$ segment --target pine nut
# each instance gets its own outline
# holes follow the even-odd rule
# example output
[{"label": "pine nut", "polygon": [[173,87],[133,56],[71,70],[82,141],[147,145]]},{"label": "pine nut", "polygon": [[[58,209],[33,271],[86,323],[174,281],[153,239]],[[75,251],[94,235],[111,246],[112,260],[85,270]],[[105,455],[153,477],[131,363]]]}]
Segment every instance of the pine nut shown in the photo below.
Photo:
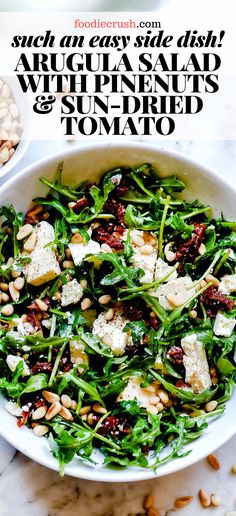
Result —
[{"label": "pine nut", "polygon": [[152,247],[156,246],[156,239],[149,233],[144,233],[144,236],[145,244],[148,244],[152,246]]},{"label": "pine nut", "polygon": [[15,402],[10,401],[5,404],[5,409],[12,415],[17,417],[21,416],[22,410],[20,406]]},{"label": "pine nut", "polygon": [[15,279],[21,276],[21,272],[17,270],[13,269],[11,273],[12,278]]},{"label": "pine nut", "polygon": [[111,347],[113,342],[112,339],[112,338],[109,334],[105,334],[102,338],[103,343],[108,346]]},{"label": "pine nut", "polygon": [[9,292],[11,297],[13,301],[17,303],[19,300],[20,295],[19,291],[15,288],[14,283],[15,282],[10,282],[9,285]]},{"label": "pine nut", "polygon": [[86,279],[81,279],[80,281],[80,285],[83,289],[87,288],[88,283]]},{"label": "pine nut", "polygon": [[207,284],[205,280],[202,280],[200,283],[200,288],[204,288]]},{"label": "pine nut", "polygon": [[83,311],[88,309],[91,305],[92,301],[88,298],[84,298],[81,303],[81,310],[83,310]]},{"label": "pine nut", "polygon": [[83,421],[87,421],[87,414],[85,414],[81,416],[81,418]]},{"label": "pine nut", "polygon": [[159,396],[154,396],[150,397],[150,404],[153,405],[157,405],[160,401],[160,400]]},{"label": "pine nut", "polygon": [[175,508],[180,509],[178,508],[182,508],[190,504],[193,500],[193,496],[184,496],[177,498],[175,501]]},{"label": "pine nut", "polygon": [[149,384],[151,385],[146,386],[148,387],[143,388],[144,391],[148,393],[154,394],[156,393],[156,389],[155,385]]},{"label": "pine nut", "polygon": [[1,311],[1,314],[5,316],[11,316],[13,314],[14,310],[13,306],[10,304],[8,304],[4,306]]},{"label": "pine nut", "polygon": [[114,315],[114,310],[111,308],[106,311],[108,312],[105,312],[104,317],[106,321],[109,321],[113,319]]},{"label": "pine nut", "polygon": [[111,296],[109,295],[104,295],[100,296],[98,300],[100,304],[104,305],[105,304],[109,303],[111,300]]},{"label": "pine nut", "polygon": [[205,408],[206,412],[210,412],[214,411],[218,404],[218,402],[214,400],[210,400],[212,401],[207,402],[205,406]]},{"label": "pine nut", "polygon": [[99,404],[93,404],[92,409],[96,412],[102,414],[108,413],[107,412],[107,410]]},{"label": "pine nut", "polygon": [[199,499],[201,503],[201,505],[205,508],[210,506],[211,504],[211,499],[209,495],[208,495],[204,489],[201,489],[199,492]]},{"label": "pine nut", "polygon": [[3,303],[7,303],[8,302],[10,298],[9,298],[8,294],[7,294],[4,292],[1,293],[1,298]]},{"label": "pine nut", "polygon": [[140,247],[141,254],[142,253],[144,255],[151,255],[153,252],[153,247],[151,245],[147,244],[146,244]]},{"label": "pine nut", "polygon": [[89,411],[90,413],[91,407],[92,406],[87,405],[89,406],[85,406],[80,409],[79,414],[82,416],[88,413]]},{"label": "pine nut", "polygon": [[65,251],[65,254],[68,259],[71,259],[72,257],[71,252],[69,248],[68,247]]},{"label": "pine nut", "polygon": [[74,267],[74,262],[70,260],[66,260],[62,262],[62,265],[64,269],[66,269]]},{"label": "pine nut", "polygon": [[19,277],[15,279],[14,284],[15,289],[19,290],[17,291],[19,291],[20,289],[21,291],[24,286],[24,279],[23,277]]},{"label": "pine nut", "polygon": [[158,403],[156,406],[156,407],[159,413],[160,412],[164,409],[164,407],[162,403]]},{"label": "pine nut", "polygon": [[38,307],[39,310],[44,312],[48,310],[48,306],[45,302],[40,299],[35,299],[35,303]]},{"label": "pine nut", "polygon": [[219,281],[216,277],[211,274],[208,274],[205,279],[206,283],[207,283],[211,282],[212,284],[212,286],[216,286],[216,287],[218,286],[220,282]]},{"label": "pine nut", "polygon": [[71,410],[75,411],[77,408],[77,402],[74,400],[72,400],[71,403],[71,408],[70,406]]},{"label": "pine nut", "polygon": [[75,233],[72,237],[70,242],[74,244],[75,243],[80,244],[84,243],[84,239],[82,235],[79,233]]},{"label": "pine nut", "polygon": [[61,293],[58,291],[54,293],[56,294],[53,295],[53,299],[57,300],[58,301],[62,300],[61,299]]},{"label": "pine nut", "polygon": [[220,498],[218,494],[214,493],[211,496],[211,502],[214,507],[216,507],[220,505]]},{"label": "pine nut", "polygon": [[145,496],[143,503],[143,508],[146,510],[152,507],[154,502],[153,497],[150,495],[146,495],[148,496]]},{"label": "pine nut", "polygon": [[68,409],[71,407],[71,402],[72,402],[71,398],[67,394],[63,394],[61,397],[61,402],[64,407]]},{"label": "pine nut", "polygon": [[210,454],[209,456],[208,454],[207,460],[209,464],[210,464],[212,468],[216,470],[220,469],[220,463],[218,459],[215,454]]},{"label": "pine nut", "polygon": [[0,282],[0,289],[4,291],[4,292],[8,291],[9,287],[10,286],[6,283],[2,282]]},{"label": "pine nut", "polygon": [[131,240],[133,244],[139,247],[141,247],[145,245],[145,243],[144,239],[140,236],[135,234],[136,235],[131,236]]},{"label": "pine nut", "polygon": [[33,232],[32,232],[30,236],[29,236],[25,242],[23,247],[25,251],[31,252],[35,248],[37,236],[35,231]]},{"label": "pine nut", "polygon": [[60,403],[58,401],[54,401],[48,410],[45,417],[46,420],[50,420],[56,416],[60,411],[62,407]]},{"label": "pine nut", "polygon": [[42,407],[38,407],[32,414],[32,418],[33,420],[37,420],[45,417],[47,410],[48,409],[44,406],[40,406]]},{"label": "pine nut", "polygon": [[45,399],[50,403],[56,402],[57,400],[59,403],[60,399],[59,395],[50,391],[48,391],[44,390],[43,392],[42,390],[42,393]]},{"label": "pine nut", "polygon": [[59,410],[59,415],[64,419],[70,421],[74,420],[73,419],[73,417],[71,413],[68,408],[67,408],[63,406],[62,405],[60,412]]},{"label": "pine nut", "polygon": [[196,310],[191,310],[189,313],[189,317],[193,318],[191,319],[196,319],[198,315]]},{"label": "pine nut", "polygon": [[33,230],[33,226],[30,224],[24,224],[19,230],[16,236],[17,240],[21,240],[27,237],[31,234]]},{"label": "pine nut", "polygon": [[231,472],[234,474],[236,474],[236,464],[233,464],[232,469],[231,467]]},{"label": "pine nut", "polygon": [[33,432],[36,436],[40,437],[46,434],[49,430],[48,426],[44,425],[39,425],[41,424],[37,425],[33,428]]},{"label": "pine nut", "polygon": [[90,412],[87,417],[87,423],[91,426],[93,425],[94,421],[94,414],[91,412]]},{"label": "pine nut", "polygon": [[157,391],[157,395],[158,395],[162,403],[166,405],[169,401],[169,396],[166,391],[162,390],[163,389],[158,389]]}]

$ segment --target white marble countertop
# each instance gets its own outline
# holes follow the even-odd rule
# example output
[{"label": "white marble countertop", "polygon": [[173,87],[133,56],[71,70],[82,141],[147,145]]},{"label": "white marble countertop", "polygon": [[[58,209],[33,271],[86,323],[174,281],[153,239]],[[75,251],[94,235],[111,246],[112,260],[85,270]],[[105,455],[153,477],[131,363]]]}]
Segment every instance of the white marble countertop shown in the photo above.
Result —
[{"label": "white marble countertop", "polygon": [[[230,472],[232,464],[236,462],[236,436],[216,452],[222,465],[219,471],[213,470],[205,460],[185,470],[161,479],[127,484],[112,484],[93,482],[67,477],[60,479],[57,473],[51,471],[33,462],[14,449],[0,438],[0,516],[78,516],[134,516],[144,512],[142,506],[143,499],[146,494],[150,493],[154,496],[155,504],[162,516],[175,514],[172,508],[176,497],[186,495],[194,495],[194,501],[187,507],[176,512],[181,516],[197,516],[205,513],[220,516],[225,515],[227,511],[236,511],[236,476]],[[236,161],[236,142],[204,142],[200,141],[176,142],[160,142],[156,144],[182,152],[196,159],[200,162],[214,169],[230,181],[234,181],[235,176],[234,165]],[[75,144],[66,142],[32,142],[25,156],[15,170],[16,172],[23,167],[42,157]],[[218,508],[202,509],[199,503],[197,495],[199,489],[204,487],[210,493],[217,492],[221,499],[221,504]]]}]

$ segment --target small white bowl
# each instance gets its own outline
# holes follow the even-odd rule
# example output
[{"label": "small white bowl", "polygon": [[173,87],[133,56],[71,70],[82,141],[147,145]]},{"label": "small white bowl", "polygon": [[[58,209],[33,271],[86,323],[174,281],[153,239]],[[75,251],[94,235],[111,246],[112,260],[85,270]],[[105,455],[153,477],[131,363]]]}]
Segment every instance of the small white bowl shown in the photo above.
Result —
[{"label": "small white bowl", "polygon": [[[215,215],[219,216],[222,211],[226,217],[232,220],[236,220],[236,188],[228,184],[216,174],[186,157],[177,153],[164,151],[153,145],[137,143],[115,144],[108,143],[82,146],[56,155],[35,163],[13,177],[0,187],[0,205],[12,203],[19,210],[25,211],[33,198],[45,194],[46,188],[37,180],[42,176],[53,179],[59,161],[64,159],[63,181],[69,184],[76,184],[85,178],[94,180],[107,170],[120,165],[136,166],[147,161],[155,166],[162,177],[175,174],[186,183],[186,191],[183,196],[189,200],[198,199],[202,202],[211,205]],[[227,441],[232,436],[236,433],[236,393],[234,393],[232,399],[227,403],[225,413],[221,416],[211,421],[201,437],[185,447],[184,451],[193,450],[189,455],[171,462],[157,469],[156,473],[151,470],[130,467],[123,469],[108,468],[101,464],[96,467],[84,464],[75,458],[65,469],[65,473],[77,477],[92,480],[112,482],[128,482],[148,479],[173,473],[191,465],[205,457]],[[58,463],[52,456],[46,439],[37,437],[25,427],[19,429],[16,424],[16,419],[4,410],[5,399],[0,397],[0,434],[16,448],[32,459],[54,470],[58,470]]]},{"label": "small white bowl", "polygon": [[16,105],[17,105],[19,112],[19,122],[23,128],[23,131],[19,142],[12,157],[0,168],[0,180],[13,170],[17,163],[21,160],[27,149],[30,142],[31,136],[31,128],[32,124],[31,119],[31,113],[27,93],[23,93],[18,82],[16,77],[0,77],[10,88]]}]

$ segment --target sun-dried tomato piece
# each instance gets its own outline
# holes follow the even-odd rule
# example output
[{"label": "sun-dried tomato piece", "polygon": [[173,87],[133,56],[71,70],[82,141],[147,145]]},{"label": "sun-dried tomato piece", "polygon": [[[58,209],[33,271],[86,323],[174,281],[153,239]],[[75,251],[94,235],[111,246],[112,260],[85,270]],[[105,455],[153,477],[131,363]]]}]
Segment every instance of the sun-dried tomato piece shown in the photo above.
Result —
[{"label": "sun-dried tomato piece", "polygon": [[24,221],[25,225],[26,223],[34,225],[38,223],[43,220],[47,220],[49,217],[50,216],[48,212],[46,211],[45,213],[43,206],[39,205],[27,211]]},{"label": "sun-dried tomato piece", "polygon": [[186,388],[189,386],[182,380],[178,380],[175,385],[177,388]]},{"label": "sun-dried tomato piece", "polygon": [[51,373],[53,368],[52,364],[48,362],[42,362],[38,361],[31,369],[31,374],[46,373]]},{"label": "sun-dried tomato piece", "polygon": [[124,245],[121,239],[114,235],[108,232],[107,228],[103,226],[98,226],[100,227],[95,228],[92,233],[92,239],[100,243],[105,243],[109,245],[112,249],[117,250],[122,250],[124,249]]},{"label": "sun-dried tomato piece", "polygon": [[207,307],[206,311],[208,316],[211,317],[215,317],[216,314],[219,309],[223,311],[226,311],[231,310],[234,306],[234,301],[228,297],[215,287],[211,285],[203,292],[200,299],[202,303]]},{"label": "sun-dried tomato piece", "polygon": [[110,415],[105,419],[101,425],[98,430],[98,433],[103,436],[105,436],[109,434],[114,437],[118,438],[122,438],[126,435],[130,434],[131,430],[130,426],[125,418],[120,417],[118,416]]},{"label": "sun-dried tomato piece", "polygon": [[156,332],[159,326],[159,321],[157,317],[158,316],[150,316],[150,318],[147,323],[148,327],[150,327],[154,329]]},{"label": "sun-dried tomato piece", "polygon": [[127,304],[124,304],[123,307],[123,312],[124,316],[128,318],[131,321],[145,320],[145,314],[144,310],[138,308],[138,307]]},{"label": "sun-dried tomato piece", "polygon": [[181,365],[183,362],[183,354],[184,356],[183,349],[180,347],[176,346],[172,346],[168,351],[167,354],[167,358],[168,358],[174,363],[178,365]]},{"label": "sun-dried tomato piece", "polygon": [[34,310],[32,310],[30,309],[27,314],[27,322],[29,322],[33,327],[36,331],[40,331],[42,328],[41,322],[40,321],[37,317],[37,315]]},{"label": "sun-dried tomato piece", "polygon": [[199,248],[202,242],[206,228],[205,224],[201,223],[195,223],[194,226],[193,234],[191,238],[179,246],[176,253],[176,260],[179,262],[178,273],[182,273],[186,262],[193,263],[196,257]]},{"label": "sun-dried tomato piece", "polygon": [[59,368],[63,373],[70,371],[72,369],[73,365],[67,357],[63,357],[60,361]]},{"label": "sun-dried tomato piece", "polygon": [[104,205],[104,212],[108,212],[112,214],[116,217],[118,224],[123,225],[124,223],[125,206],[120,202],[113,198],[109,199],[108,199]]},{"label": "sun-dried tomato piece", "polygon": [[114,189],[113,193],[118,196],[124,195],[128,190],[129,188],[129,182],[127,178],[122,178],[118,186]]},{"label": "sun-dried tomato piece", "polygon": [[88,201],[86,197],[81,197],[83,198],[78,199],[74,205],[73,205],[72,209],[76,214],[81,212],[83,209],[89,205]]}]

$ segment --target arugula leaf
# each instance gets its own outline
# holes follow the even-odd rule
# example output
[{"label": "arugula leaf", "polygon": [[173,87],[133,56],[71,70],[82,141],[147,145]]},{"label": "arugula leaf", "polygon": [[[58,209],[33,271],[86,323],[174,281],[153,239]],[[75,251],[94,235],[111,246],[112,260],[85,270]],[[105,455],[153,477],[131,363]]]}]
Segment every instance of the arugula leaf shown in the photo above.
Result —
[{"label": "arugula leaf", "polygon": [[46,388],[48,384],[48,378],[46,374],[40,373],[41,374],[34,375],[29,378],[22,391],[21,392],[20,396],[33,392],[35,392]]}]

